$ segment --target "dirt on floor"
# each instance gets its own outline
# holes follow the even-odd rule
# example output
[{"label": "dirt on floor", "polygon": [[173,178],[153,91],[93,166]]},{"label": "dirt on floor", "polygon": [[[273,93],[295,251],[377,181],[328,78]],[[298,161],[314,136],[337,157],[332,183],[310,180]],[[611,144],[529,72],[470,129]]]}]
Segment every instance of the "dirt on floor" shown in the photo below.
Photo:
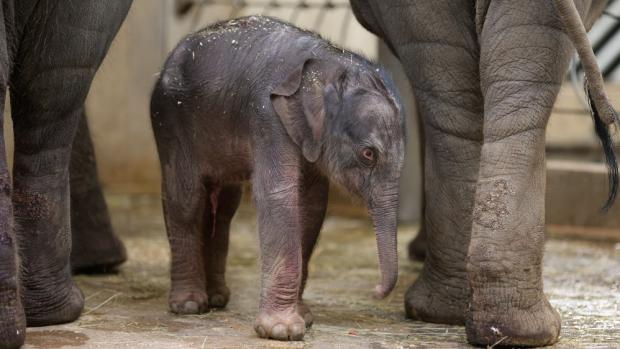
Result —
[{"label": "dirt on floor", "polygon": [[[109,195],[108,199],[116,231],[120,234],[128,249],[129,260],[116,275],[75,277],[86,298],[86,309],[78,321],[65,325],[28,329],[27,348],[265,348],[468,348],[463,327],[424,323],[406,319],[403,309],[403,294],[419,273],[423,264],[406,259],[406,244],[416,233],[416,226],[402,226],[399,231],[400,259],[400,278],[396,290],[385,301],[372,298],[372,290],[379,277],[374,236],[368,218],[339,215],[340,210],[332,207],[310,266],[310,275],[305,297],[315,316],[315,323],[302,342],[280,342],[256,338],[252,325],[258,306],[259,286],[258,248],[254,210],[250,204],[243,204],[232,224],[227,279],[232,295],[227,309],[194,316],[175,316],[168,311],[167,296],[169,285],[168,265],[169,255],[159,200],[156,196]],[[620,243],[551,239],[547,244],[544,265],[545,289],[553,305],[561,312],[563,320],[562,336],[557,348],[620,348]]]}]

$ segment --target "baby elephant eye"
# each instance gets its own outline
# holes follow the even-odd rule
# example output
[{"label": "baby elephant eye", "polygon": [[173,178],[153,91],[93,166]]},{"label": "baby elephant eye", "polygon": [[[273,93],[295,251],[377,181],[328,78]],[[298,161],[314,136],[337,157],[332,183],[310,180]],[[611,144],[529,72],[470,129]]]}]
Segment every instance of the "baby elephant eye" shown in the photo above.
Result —
[{"label": "baby elephant eye", "polygon": [[364,164],[368,165],[372,165],[375,163],[376,159],[376,153],[374,149],[367,147],[362,149],[361,154],[361,159]]}]

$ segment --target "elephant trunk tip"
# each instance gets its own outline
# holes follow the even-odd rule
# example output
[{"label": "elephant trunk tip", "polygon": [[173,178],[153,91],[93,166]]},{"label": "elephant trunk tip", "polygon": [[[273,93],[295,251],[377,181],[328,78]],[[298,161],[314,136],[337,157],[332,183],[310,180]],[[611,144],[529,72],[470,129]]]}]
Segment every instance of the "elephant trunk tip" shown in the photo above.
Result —
[{"label": "elephant trunk tip", "polygon": [[374,295],[376,299],[384,299],[391,291],[392,290],[387,290],[381,285],[376,285],[374,291]]},{"label": "elephant trunk tip", "polygon": [[377,299],[383,299],[387,297],[392,291],[394,288],[396,284],[396,278],[392,279],[387,285],[383,284],[379,284],[375,286],[374,293],[374,297]]}]

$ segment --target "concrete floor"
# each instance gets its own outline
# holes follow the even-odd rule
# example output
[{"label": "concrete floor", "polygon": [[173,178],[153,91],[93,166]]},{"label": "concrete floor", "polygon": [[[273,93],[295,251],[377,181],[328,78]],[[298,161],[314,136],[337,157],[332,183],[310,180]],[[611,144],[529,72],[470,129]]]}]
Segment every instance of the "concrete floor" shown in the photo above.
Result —
[{"label": "concrete floor", "polygon": [[[126,243],[130,258],[117,275],[105,276],[80,276],[76,278],[87,299],[85,312],[76,323],[59,326],[29,329],[26,348],[188,348],[468,348],[463,328],[418,322],[405,319],[402,304],[404,291],[417,277],[422,265],[408,261],[405,256],[406,244],[415,234],[415,227],[403,226],[399,234],[401,252],[400,279],[396,290],[388,299],[379,301],[372,298],[372,289],[379,277],[374,239],[368,219],[333,216],[333,212],[327,220],[310,268],[310,277],[305,299],[315,315],[315,323],[302,342],[281,342],[258,339],[254,334],[252,323],[256,313],[259,288],[258,248],[254,213],[251,205],[243,205],[234,221],[227,279],[233,295],[227,309],[197,316],[175,316],[168,312],[167,302],[169,253],[158,199],[153,196],[133,196],[111,195],[109,201],[115,227]],[[620,348],[620,244],[597,242],[552,240],[548,241],[545,262],[545,288],[553,304],[563,315],[562,339],[556,348]]]}]

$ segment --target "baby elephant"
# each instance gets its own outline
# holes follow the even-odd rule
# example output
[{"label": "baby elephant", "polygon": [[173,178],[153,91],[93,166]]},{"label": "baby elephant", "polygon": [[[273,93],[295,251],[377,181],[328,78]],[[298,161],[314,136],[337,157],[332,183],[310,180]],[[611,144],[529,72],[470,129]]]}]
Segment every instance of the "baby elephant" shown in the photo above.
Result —
[{"label": "baby elephant", "polygon": [[386,297],[397,281],[397,226],[398,186],[404,151],[404,121],[401,104],[393,83],[382,68],[357,55],[333,46],[314,33],[302,30],[273,18],[252,16],[215,24],[185,38],[170,55],[153,92],[151,104],[152,123],[162,167],[164,216],[172,253],[170,308],[174,313],[189,314],[205,312],[211,307],[225,307],[230,293],[225,283],[225,269],[230,222],[240,202],[243,181],[252,180],[258,215],[262,270],[259,313],[253,326],[260,337],[288,340],[301,340],[314,319],[302,300],[308,263],[325,215],[329,179],[365,202],[374,220],[382,280],[376,288],[377,297]]}]

